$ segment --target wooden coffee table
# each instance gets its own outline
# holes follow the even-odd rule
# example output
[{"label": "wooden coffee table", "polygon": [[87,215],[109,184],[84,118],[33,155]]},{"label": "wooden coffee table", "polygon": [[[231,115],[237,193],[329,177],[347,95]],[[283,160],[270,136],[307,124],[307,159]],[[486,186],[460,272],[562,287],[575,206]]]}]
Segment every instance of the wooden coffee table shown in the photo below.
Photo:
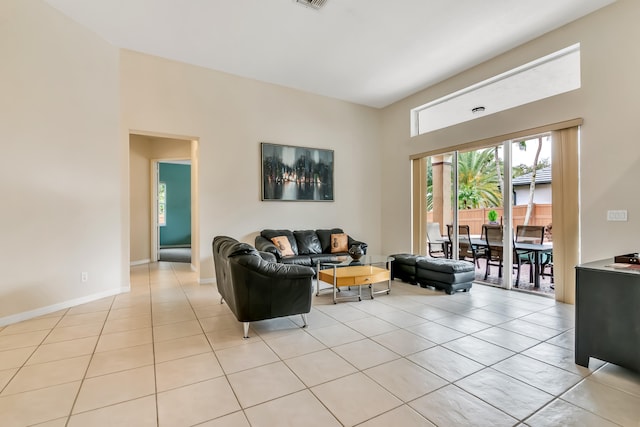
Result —
[{"label": "wooden coffee table", "polygon": [[[363,285],[368,285],[371,290],[371,300],[377,294],[384,293],[389,294],[391,289],[391,279],[388,267],[393,258],[385,256],[364,256],[356,261],[348,257],[341,261],[328,263],[322,262],[318,263],[317,288],[316,295],[319,295],[320,289],[320,281],[327,283],[332,284],[333,298],[334,305],[339,300],[357,298],[361,301]],[[358,294],[354,296],[337,297],[337,293],[340,287],[350,287],[352,286],[358,286]],[[374,285],[381,282],[387,282],[386,288],[381,290],[376,291]]]}]

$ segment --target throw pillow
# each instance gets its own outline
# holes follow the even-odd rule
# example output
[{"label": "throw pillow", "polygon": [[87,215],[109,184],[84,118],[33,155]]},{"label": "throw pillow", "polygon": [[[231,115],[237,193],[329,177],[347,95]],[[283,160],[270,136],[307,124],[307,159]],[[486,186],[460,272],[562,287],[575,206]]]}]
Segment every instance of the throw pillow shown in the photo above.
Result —
[{"label": "throw pillow", "polygon": [[339,234],[331,234],[331,253],[335,253],[346,252],[348,251],[348,236],[343,233]]},{"label": "throw pillow", "polygon": [[282,256],[291,256],[295,255],[292,248],[288,238],[285,236],[278,236],[271,239],[274,244],[280,251]]}]

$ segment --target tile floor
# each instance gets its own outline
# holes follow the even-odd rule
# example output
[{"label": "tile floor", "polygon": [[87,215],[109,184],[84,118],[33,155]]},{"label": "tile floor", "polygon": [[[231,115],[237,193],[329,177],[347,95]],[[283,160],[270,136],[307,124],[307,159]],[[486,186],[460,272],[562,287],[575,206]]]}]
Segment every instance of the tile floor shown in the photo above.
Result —
[{"label": "tile floor", "polygon": [[394,281],[391,294],[368,300],[332,304],[330,293],[314,297],[308,328],[302,330],[300,316],[252,323],[249,340],[242,340],[242,327],[220,300],[214,285],[198,285],[187,264],[160,263],[131,268],[131,292],[0,328],[0,425],[5,426],[256,426],[532,426],[640,426],[640,376],[618,367],[592,359],[589,370],[573,364],[573,307],[539,296],[474,284],[473,291],[452,296]]}]

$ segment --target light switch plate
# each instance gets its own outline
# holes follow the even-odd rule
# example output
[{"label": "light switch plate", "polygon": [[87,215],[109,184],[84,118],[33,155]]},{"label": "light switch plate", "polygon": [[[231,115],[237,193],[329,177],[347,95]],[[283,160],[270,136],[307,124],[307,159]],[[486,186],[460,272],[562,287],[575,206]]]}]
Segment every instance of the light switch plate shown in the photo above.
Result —
[{"label": "light switch plate", "polygon": [[608,210],[607,213],[607,221],[627,221],[627,210]]}]

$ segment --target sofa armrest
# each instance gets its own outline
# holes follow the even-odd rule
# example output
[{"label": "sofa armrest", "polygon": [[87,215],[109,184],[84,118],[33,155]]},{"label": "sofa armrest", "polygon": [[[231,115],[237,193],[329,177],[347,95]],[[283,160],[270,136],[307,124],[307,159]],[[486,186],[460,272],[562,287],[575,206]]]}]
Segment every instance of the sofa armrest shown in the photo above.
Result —
[{"label": "sofa armrest", "polygon": [[302,265],[292,264],[272,263],[267,268],[268,272],[267,275],[273,278],[301,279],[312,278],[315,276],[315,270],[311,267]]},{"label": "sofa armrest", "polygon": [[268,262],[271,262],[276,263],[277,261],[276,255],[275,255],[272,253],[271,252],[259,251],[259,255],[263,258],[262,259]]},{"label": "sofa armrest", "polygon": [[255,246],[258,251],[262,252],[266,252],[274,255],[278,263],[281,259],[281,254],[277,247],[269,240],[264,237],[259,235],[255,239]]},{"label": "sofa armrest", "polygon": [[[276,278],[272,285],[276,286],[278,279],[290,279],[311,278],[316,274],[312,267],[294,264],[285,264],[266,260],[261,257],[248,255],[242,255],[234,258],[236,263],[257,274],[261,279],[257,277],[253,278],[257,281],[264,279],[271,281]],[[268,258],[273,254],[267,253]]]}]

